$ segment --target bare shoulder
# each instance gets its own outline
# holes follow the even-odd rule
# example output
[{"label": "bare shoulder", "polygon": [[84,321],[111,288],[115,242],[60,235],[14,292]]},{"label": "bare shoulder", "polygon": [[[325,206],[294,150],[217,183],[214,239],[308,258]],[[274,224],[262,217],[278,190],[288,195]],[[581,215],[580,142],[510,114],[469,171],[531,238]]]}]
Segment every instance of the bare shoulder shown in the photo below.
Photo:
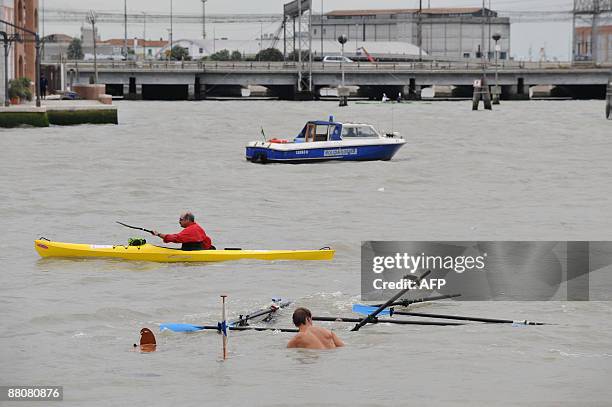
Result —
[{"label": "bare shoulder", "polygon": [[303,343],[304,342],[303,339],[304,334],[302,333],[298,333],[288,342],[287,347],[288,348],[293,348],[300,347]]},{"label": "bare shoulder", "polygon": [[331,338],[333,335],[332,331],[322,327],[312,327],[311,329],[315,331],[318,334],[323,336],[327,338]]}]

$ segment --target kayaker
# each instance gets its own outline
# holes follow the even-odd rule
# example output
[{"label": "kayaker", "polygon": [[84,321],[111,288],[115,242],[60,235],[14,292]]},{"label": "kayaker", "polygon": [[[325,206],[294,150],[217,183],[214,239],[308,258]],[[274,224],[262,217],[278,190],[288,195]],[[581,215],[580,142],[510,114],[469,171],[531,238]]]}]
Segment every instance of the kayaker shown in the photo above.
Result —
[{"label": "kayaker", "polygon": [[186,251],[199,250],[208,250],[215,249],[210,238],[206,234],[203,228],[195,222],[194,214],[187,212],[182,214],[179,220],[179,224],[183,229],[180,233],[174,234],[163,234],[153,230],[152,234],[161,238],[166,243],[181,243],[182,245],[181,249]]},{"label": "kayaker", "polygon": [[289,342],[287,346],[289,348],[322,349],[331,349],[344,346],[343,341],[333,332],[324,328],[313,326],[312,321],[312,315],[309,309],[300,307],[296,309],[293,314],[293,324],[299,329],[299,333],[294,336]]}]

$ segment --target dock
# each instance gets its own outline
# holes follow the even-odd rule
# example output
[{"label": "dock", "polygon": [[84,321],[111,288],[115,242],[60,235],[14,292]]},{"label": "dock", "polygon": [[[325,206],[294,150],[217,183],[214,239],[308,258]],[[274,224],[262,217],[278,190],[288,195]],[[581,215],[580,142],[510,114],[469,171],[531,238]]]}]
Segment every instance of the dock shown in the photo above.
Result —
[{"label": "dock", "polygon": [[43,100],[41,108],[31,104],[15,105],[7,107],[0,107],[0,128],[10,128],[22,126],[43,127],[55,125],[104,124],[118,124],[118,112],[116,106],[101,103],[97,101],[85,100]]}]

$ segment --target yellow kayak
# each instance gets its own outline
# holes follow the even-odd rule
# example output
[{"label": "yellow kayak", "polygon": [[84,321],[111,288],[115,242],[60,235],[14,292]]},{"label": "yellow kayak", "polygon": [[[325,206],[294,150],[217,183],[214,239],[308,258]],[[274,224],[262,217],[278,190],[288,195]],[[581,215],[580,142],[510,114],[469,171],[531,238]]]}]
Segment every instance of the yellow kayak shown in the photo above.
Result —
[{"label": "yellow kayak", "polygon": [[239,249],[225,250],[208,250],[186,251],[147,244],[139,246],[80,244],[67,243],[44,240],[35,240],[35,249],[41,257],[88,258],[115,258],[127,260],[161,262],[215,262],[246,259],[271,260],[332,260],[335,253],[333,249],[325,248],[317,250],[243,250]]}]

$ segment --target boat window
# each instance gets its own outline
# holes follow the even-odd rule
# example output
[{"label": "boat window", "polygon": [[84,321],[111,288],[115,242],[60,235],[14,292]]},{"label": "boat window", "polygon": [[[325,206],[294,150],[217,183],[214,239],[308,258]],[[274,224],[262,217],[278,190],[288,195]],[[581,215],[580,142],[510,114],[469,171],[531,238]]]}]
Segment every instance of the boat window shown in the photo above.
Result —
[{"label": "boat window", "polygon": [[359,127],[360,132],[359,133],[359,137],[378,137],[378,135],[374,129],[371,127],[369,126]]},{"label": "boat window", "polygon": [[344,126],[342,132],[342,138],[353,138],[360,137],[367,138],[378,137],[377,132],[370,126]]},{"label": "boat window", "polygon": [[315,134],[316,126],[313,124],[308,124],[306,128],[305,135],[305,140],[306,142],[310,142],[315,140]]},{"label": "boat window", "polygon": [[315,141],[326,141],[328,140],[328,136],[329,126],[327,125],[317,125],[316,128],[316,134],[314,142]]}]

